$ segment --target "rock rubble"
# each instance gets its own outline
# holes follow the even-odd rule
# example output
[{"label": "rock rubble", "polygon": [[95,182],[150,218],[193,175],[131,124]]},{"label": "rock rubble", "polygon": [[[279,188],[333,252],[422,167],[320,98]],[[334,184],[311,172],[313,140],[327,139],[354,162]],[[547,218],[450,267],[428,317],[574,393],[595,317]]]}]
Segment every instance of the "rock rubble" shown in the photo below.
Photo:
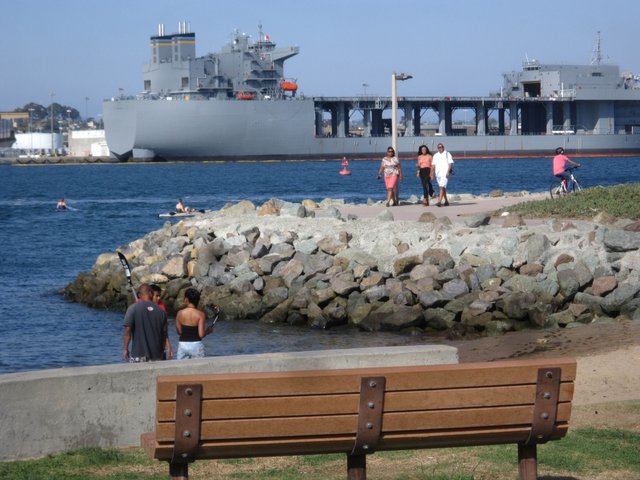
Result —
[{"label": "rock rubble", "polygon": [[[165,226],[119,249],[129,258],[134,286],[144,282],[160,284],[170,313],[180,308],[185,289],[194,286],[202,292],[201,305],[218,304],[227,320],[250,320],[325,328],[346,324],[368,331],[446,331],[463,335],[472,331],[493,335],[517,329],[571,327],[603,318],[623,316],[640,321],[640,232],[592,222],[553,219],[529,226],[518,216],[510,216],[500,225],[490,224],[488,215],[469,216],[461,225],[426,213],[417,221],[394,221],[391,209],[374,218],[342,217],[339,208],[343,202],[336,200],[295,203],[271,200],[258,207],[246,200],[220,210]],[[126,281],[116,253],[101,253],[90,272],[82,273],[62,291],[67,298],[96,308],[125,309],[129,298]]]}]

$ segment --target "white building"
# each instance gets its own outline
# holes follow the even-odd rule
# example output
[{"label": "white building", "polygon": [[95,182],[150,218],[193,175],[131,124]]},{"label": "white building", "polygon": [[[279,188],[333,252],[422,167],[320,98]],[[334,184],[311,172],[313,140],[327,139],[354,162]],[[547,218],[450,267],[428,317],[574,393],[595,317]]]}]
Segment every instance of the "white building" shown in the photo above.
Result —
[{"label": "white building", "polygon": [[[65,148],[64,141],[64,134],[54,133],[53,138],[53,147],[56,154],[65,154],[75,157],[109,157],[110,153],[106,141],[104,130],[71,130],[67,148]],[[25,154],[40,155],[50,155],[52,146],[52,138],[50,133],[46,133],[32,132],[34,133],[16,134],[16,139],[11,148],[23,151]]]},{"label": "white building", "polygon": [[71,130],[68,142],[69,146],[69,155],[77,157],[108,157],[110,153],[106,143],[105,133],[104,130]]},{"label": "white building", "polygon": [[35,132],[36,133],[16,134],[15,136],[16,140],[11,148],[35,154],[43,154],[48,155],[52,153],[52,145],[55,152],[59,153],[64,149],[63,135],[59,133],[53,133],[53,144],[52,141],[52,134]]}]

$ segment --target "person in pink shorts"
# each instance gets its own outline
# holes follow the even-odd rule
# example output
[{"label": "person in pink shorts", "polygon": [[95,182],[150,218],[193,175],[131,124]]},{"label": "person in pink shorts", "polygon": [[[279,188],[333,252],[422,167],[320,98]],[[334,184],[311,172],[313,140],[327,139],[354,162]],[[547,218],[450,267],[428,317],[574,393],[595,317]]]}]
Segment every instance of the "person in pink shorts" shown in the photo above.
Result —
[{"label": "person in pink shorts", "polygon": [[398,180],[403,181],[403,172],[398,158],[395,153],[395,151],[392,147],[388,147],[386,156],[382,159],[380,168],[378,172],[377,179],[379,180],[384,173],[385,187],[387,191],[386,206],[394,205],[398,205],[398,200],[395,194],[395,190]]}]

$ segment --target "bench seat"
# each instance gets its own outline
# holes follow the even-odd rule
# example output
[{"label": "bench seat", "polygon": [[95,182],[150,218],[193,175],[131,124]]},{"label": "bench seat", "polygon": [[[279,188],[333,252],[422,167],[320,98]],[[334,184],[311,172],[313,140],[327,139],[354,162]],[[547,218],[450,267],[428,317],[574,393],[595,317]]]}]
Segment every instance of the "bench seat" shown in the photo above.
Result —
[{"label": "bench seat", "polygon": [[521,471],[523,462],[535,465],[535,444],[562,438],[568,429],[577,363],[572,359],[523,360],[447,365],[306,371],[164,376],[157,377],[156,431],[142,435],[142,444],[150,457],[171,462],[173,470],[194,460],[308,454],[344,453],[364,464],[364,455],[380,450],[392,450],[514,443],[520,446]]}]

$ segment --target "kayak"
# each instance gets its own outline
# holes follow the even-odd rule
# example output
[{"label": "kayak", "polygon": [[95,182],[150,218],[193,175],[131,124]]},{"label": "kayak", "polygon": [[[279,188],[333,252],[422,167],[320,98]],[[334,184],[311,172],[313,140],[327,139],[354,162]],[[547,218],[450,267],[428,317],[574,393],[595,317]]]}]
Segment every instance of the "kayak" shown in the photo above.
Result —
[{"label": "kayak", "polygon": [[206,213],[206,211],[204,210],[195,210],[197,211],[188,212],[184,212],[178,213],[174,211],[158,214],[159,218],[186,218],[195,216],[199,214]]}]

